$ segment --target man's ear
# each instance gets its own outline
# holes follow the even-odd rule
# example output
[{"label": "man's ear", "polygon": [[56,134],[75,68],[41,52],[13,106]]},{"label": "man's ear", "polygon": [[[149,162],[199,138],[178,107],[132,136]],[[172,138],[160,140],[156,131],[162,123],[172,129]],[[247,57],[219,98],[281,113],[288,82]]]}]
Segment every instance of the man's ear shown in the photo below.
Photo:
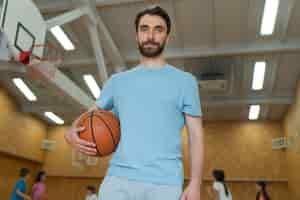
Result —
[{"label": "man's ear", "polygon": [[166,43],[167,44],[168,44],[170,36],[168,35],[167,34]]}]

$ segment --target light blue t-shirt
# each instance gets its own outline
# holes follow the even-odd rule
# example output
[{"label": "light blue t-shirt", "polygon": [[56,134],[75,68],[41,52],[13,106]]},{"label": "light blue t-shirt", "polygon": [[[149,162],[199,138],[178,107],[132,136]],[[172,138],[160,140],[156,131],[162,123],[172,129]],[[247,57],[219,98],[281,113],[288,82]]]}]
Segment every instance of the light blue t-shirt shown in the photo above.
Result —
[{"label": "light blue t-shirt", "polygon": [[23,200],[24,198],[20,196],[16,193],[17,191],[18,190],[23,193],[27,192],[26,191],[26,183],[24,179],[23,178],[19,180],[18,180],[13,191],[11,195],[11,198],[9,199],[14,200]]},{"label": "light blue t-shirt", "polygon": [[111,159],[107,175],[112,176],[127,177],[128,179],[161,184],[183,184],[182,148],[181,135],[182,129],[185,123],[184,113],[194,116],[202,116],[201,110],[197,80],[191,74],[182,71],[170,65],[166,65],[158,69],[153,69],[145,68],[142,64],[138,66],[130,70],[113,75],[104,86],[100,96],[96,101],[96,105],[100,108],[107,110],[112,110],[119,118],[121,126],[121,139],[116,151]]}]

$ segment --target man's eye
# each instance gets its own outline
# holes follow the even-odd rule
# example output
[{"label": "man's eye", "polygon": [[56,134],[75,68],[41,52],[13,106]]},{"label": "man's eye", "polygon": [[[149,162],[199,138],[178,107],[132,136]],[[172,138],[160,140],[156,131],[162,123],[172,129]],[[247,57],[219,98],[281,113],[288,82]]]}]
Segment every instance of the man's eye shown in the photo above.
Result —
[{"label": "man's eye", "polygon": [[148,30],[148,28],[146,27],[141,27],[140,30],[143,31],[143,32]]},{"label": "man's eye", "polygon": [[155,31],[159,32],[163,32],[163,29],[160,27],[159,27],[155,29],[157,30]]}]

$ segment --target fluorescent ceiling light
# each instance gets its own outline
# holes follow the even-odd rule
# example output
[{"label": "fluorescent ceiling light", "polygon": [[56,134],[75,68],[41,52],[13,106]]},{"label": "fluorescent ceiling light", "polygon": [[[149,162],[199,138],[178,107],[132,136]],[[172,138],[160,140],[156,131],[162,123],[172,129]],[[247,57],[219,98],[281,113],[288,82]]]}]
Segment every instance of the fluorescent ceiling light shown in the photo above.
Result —
[{"label": "fluorescent ceiling light", "polygon": [[64,120],[63,120],[55,114],[52,112],[48,112],[48,111],[44,113],[44,115],[57,124],[64,124]]},{"label": "fluorescent ceiling light", "polygon": [[266,62],[256,62],[254,68],[252,84],[252,89],[255,90],[259,90],[263,89],[265,74],[266,66]]},{"label": "fluorescent ceiling light", "polygon": [[37,99],[37,98],[34,94],[25,83],[21,78],[13,78],[13,82],[16,86],[24,95],[29,101],[36,101]]},{"label": "fluorescent ceiling light", "polygon": [[279,0],[265,0],[265,3],[263,16],[261,26],[261,35],[270,35],[273,33],[276,20],[277,13],[278,11],[279,4]]},{"label": "fluorescent ceiling light", "polygon": [[85,74],[84,76],[83,74],[83,79],[84,79],[86,83],[93,95],[96,99],[99,97],[101,92],[99,87],[96,81],[93,76],[89,74]]},{"label": "fluorescent ceiling light", "polygon": [[62,29],[62,28],[58,26],[54,26],[56,27],[51,28],[51,32],[56,38],[63,47],[64,49],[68,51],[72,50],[76,49],[75,48],[72,42],[71,41]]},{"label": "fluorescent ceiling light", "polygon": [[260,110],[260,105],[251,105],[250,107],[248,119],[251,120],[257,120],[259,116]]}]

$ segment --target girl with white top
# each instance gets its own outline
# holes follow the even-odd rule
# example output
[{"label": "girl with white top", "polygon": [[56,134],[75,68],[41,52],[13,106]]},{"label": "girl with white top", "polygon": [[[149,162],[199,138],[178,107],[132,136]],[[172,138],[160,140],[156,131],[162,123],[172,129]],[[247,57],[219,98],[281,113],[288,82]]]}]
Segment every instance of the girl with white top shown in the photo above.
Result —
[{"label": "girl with white top", "polygon": [[213,187],[213,189],[212,196],[211,196],[213,200],[232,200],[232,196],[230,191],[225,182],[225,175],[223,170],[213,170],[212,174],[214,178]]},{"label": "girl with white top", "polygon": [[86,200],[98,200],[98,199],[95,187],[91,185],[90,185],[86,187],[87,193],[85,199]]}]

